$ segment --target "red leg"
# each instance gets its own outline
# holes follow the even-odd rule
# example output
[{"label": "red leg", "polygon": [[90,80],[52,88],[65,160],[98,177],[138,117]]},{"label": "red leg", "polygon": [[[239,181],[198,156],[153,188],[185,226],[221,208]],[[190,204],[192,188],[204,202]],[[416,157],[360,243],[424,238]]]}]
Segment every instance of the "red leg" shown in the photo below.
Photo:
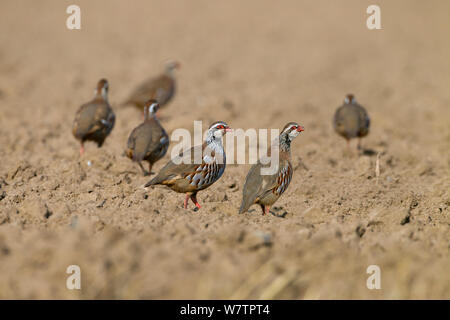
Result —
[{"label": "red leg", "polygon": [[265,206],[265,214],[268,214],[270,211],[270,206]]},{"label": "red leg", "polygon": [[201,206],[198,202],[196,196],[196,194],[194,194],[190,196],[191,199],[197,208],[200,209],[201,207]]},{"label": "red leg", "polygon": [[83,156],[84,152],[85,151],[83,142],[82,141],[80,148],[80,156]]},{"label": "red leg", "polygon": [[262,210],[262,215],[265,215],[266,212],[265,207],[264,205],[260,204],[260,206]]},{"label": "red leg", "polygon": [[186,194],[186,196],[184,202],[184,209],[187,209],[187,206],[189,198],[189,194]]}]

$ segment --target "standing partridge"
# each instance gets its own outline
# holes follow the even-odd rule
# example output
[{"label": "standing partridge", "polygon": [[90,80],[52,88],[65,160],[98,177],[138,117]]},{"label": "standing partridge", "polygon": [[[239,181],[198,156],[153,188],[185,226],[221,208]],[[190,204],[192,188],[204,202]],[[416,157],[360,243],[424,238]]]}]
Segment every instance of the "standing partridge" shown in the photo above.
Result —
[{"label": "standing partridge", "polygon": [[225,170],[226,162],[225,154],[222,143],[222,138],[225,133],[231,131],[228,125],[224,121],[219,121],[212,124],[208,130],[205,141],[202,145],[193,147],[187,150],[180,152],[180,154],[169,161],[161,170],[158,175],[146,184],[145,187],[161,184],[167,186],[176,192],[187,194],[184,203],[184,207],[186,210],[189,198],[190,198],[197,208],[202,208],[197,200],[196,196],[198,192],[210,186],[220,178]]},{"label": "standing partridge", "polygon": [[84,142],[90,140],[98,143],[98,147],[101,147],[107,137],[113,129],[115,121],[115,115],[108,102],[107,96],[108,90],[108,81],[102,78],[98,83],[95,92],[95,97],[89,102],[81,106],[77,112],[74,121],[72,131],[76,139],[80,140],[81,145],[80,150],[80,155],[84,155]]},{"label": "standing partridge", "polygon": [[358,137],[358,149],[360,148],[361,138],[365,136],[369,133],[370,119],[368,115],[366,110],[360,105],[356,101],[352,94],[348,94],[344,100],[344,104],[337,109],[333,119],[333,125],[336,132],[340,135],[346,139],[348,148],[350,148],[350,139]]},{"label": "standing partridge", "polygon": [[155,77],[148,79],[135,89],[124,103],[123,105],[133,104],[134,105],[141,110],[149,99],[156,99],[161,107],[169,102],[175,94],[176,84],[174,73],[175,69],[179,68],[180,64],[175,61],[169,61],[165,67],[165,72]]},{"label": "standing partridge", "polygon": [[[279,152],[278,163],[275,169],[275,173],[270,175],[262,175],[262,168],[268,169],[271,164],[262,164],[261,159],[255,164],[250,169],[245,182],[243,190],[243,199],[240,208],[239,213],[244,213],[254,204],[259,204],[264,215],[270,211],[270,207],[274,204],[287,188],[292,178],[293,172],[293,168],[291,162],[291,155],[290,148],[292,140],[301,132],[305,129],[296,123],[290,121],[283,129],[277,141],[275,141],[279,148]],[[268,153],[271,153],[273,145]]]},{"label": "standing partridge", "polygon": [[[147,102],[144,108],[144,122],[134,129],[131,133],[128,139],[126,154],[129,158],[138,163],[144,174],[145,175],[151,174],[152,165],[166,154],[169,144],[169,138],[166,132],[160,123],[156,116],[156,112],[159,108],[159,105],[156,100],[152,99]],[[149,162],[149,170],[147,173],[141,163],[144,159]]]}]

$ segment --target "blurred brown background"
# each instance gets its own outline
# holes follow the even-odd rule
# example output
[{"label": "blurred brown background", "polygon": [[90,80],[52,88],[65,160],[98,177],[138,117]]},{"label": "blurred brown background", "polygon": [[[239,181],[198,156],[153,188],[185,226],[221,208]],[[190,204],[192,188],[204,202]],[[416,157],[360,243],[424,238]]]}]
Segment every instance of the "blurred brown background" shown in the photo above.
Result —
[{"label": "blurred brown background", "polygon": [[[376,1],[381,8],[382,30],[366,29],[366,9],[373,1],[118,1],[2,1],[0,8],[0,298],[224,298],[345,299],[450,298],[450,217],[450,153],[450,41],[450,1]],[[293,163],[296,168],[291,186],[275,206],[286,217],[260,216],[259,209],[243,215],[237,215],[244,180],[249,166],[228,166],[221,180],[198,196],[203,208],[198,212],[181,209],[183,196],[160,187],[147,192],[139,187],[149,180],[123,154],[128,134],[141,120],[138,110],[117,107],[133,88],[148,77],[160,73],[165,59],[178,59],[183,65],[177,73],[178,91],[173,102],[162,111],[162,123],[169,133],[180,127],[191,129],[194,120],[204,120],[205,126],[216,120],[225,120],[234,128],[282,128],[287,121],[297,121],[307,129],[293,144]],[[97,80],[105,76],[110,82],[110,99],[117,116],[116,126],[102,149],[87,143],[86,154],[81,160],[70,129],[76,109],[91,98]],[[345,141],[332,131],[331,117],[349,91],[368,111],[372,119],[371,131],[363,146],[380,153],[381,176],[377,185],[375,180],[375,156],[345,153]],[[72,264],[81,266],[82,290],[66,290],[66,267]],[[366,267],[372,264],[381,266],[382,290],[366,289]],[[66,8],[73,3],[81,6],[81,31],[66,29]],[[153,168],[158,171],[169,158],[169,154]]]}]

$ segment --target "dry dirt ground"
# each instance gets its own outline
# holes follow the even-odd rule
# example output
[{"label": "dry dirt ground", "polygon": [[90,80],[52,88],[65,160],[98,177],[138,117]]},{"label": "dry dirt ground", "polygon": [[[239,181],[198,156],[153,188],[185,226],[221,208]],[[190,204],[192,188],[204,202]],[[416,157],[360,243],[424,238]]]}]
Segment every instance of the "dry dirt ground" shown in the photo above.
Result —
[{"label": "dry dirt ground", "polygon": [[[348,298],[353,299],[450,298],[450,89],[450,1],[377,1],[381,8],[382,30],[366,29],[366,9],[373,1],[132,1],[75,1],[81,8],[82,30],[66,30],[66,8],[73,1],[0,1],[0,294],[0,298],[56,298],[71,299],[102,298],[264,298],[287,299]],[[144,79],[161,71],[165,59],[177,58],[183,65],[177,73],[178,91],[172,103],[162,110],[162,122],[169,134],[178,127],[193,130],[193,120],[202,120],[206,126],[216,120],[224,120],[234,128],[281,128],[289,121],[297,121],[307,129],[293,142],[292,159],[296,168],[290,188],[275,205],[278,215],[261,216],[258,208],[241,216],[237,213],[248,165],[229,165],[219,182],[198,195],[203,208],[197,212],[182,209],[183,196],[161,187],[146,191],[141,186],[148,180],[123,153],[129,132],[141,121],[139,110],[118,107],[132,89]],[[84,157],[80,158],[77,144],[70,131],[76,109],[91,98],[98,78],[110,80],[110,100],[117,115],[116,127],[101,149],[88,143]],[[349,91],[367,108],[373,121],[370,135],[363,141],[366,153],[346,153],[345,142],[332,131],[331,117]],[[82,290],[66,289],[66,268],[70,265],[80,265]],[[379,265],[381,272],[381,290],[369,290],[366,285],[368,265]],[[376,153],[380,153],[380,177],[375,177]],[[169,158],[169,154],[153,168],[158,171]]]}]

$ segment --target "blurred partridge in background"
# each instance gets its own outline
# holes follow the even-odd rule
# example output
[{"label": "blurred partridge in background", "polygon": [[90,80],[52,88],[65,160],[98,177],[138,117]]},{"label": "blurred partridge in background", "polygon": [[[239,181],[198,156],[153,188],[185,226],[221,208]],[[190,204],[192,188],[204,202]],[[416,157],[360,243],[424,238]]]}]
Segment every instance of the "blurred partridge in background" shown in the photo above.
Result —
[{"label": "blurred partridge in background", "polygon": [[[156,100],[149,100],[144,107],[144,122],[134,129],[131,133],[128,139],[126,154],[129,158],[138,163],[145,176],[151,174],[152,165],[166,154],[169,144],[169,137],[157,118],[156,113],[159,108],[159,105]],[[141,162],[144,160],[148,161],[149,165],[149,170],[147,173]]]},{"label": "blurred partridge in background", "polygon": [[336,132],[340,135],[346,139],[349,148],[350,139],[358,137],[358,150],[361,146],[361,138],[365,136],[369,133],[370,119],[365,108],[358,104],[356,100],[352,94],[348,94],[344,100],[344,104],[337,109],[333,119],[333,125]]},{"label": "blurred partridge in background", "polygon": [[97,143],[100,148],[107,137],[113,129],[115,121],[115,115],[108,102],[107,93],[108,95],[108,81],[102,78],[98,83],[93,100],[81,106],[76,114],[72,130],[73,134],[77,140],[79,140],[81,145],[80,150],[80,155],[84,155],[84,141],[93,141]]},{"label": "blurred partridge in background", "polygon": [[174,70],[180,67],[180,64],[176,61],[168,61],[166,64],[164,73],[146,80],[131,93],[129,97],[122,105],[126,105],[130,104],[136,106],[140,110],[142,110],[145,104],[149,99],[153,99],[157,101],[161,107],[168,103],[174,96],[176,88],[176,82],[174,72]]}]

